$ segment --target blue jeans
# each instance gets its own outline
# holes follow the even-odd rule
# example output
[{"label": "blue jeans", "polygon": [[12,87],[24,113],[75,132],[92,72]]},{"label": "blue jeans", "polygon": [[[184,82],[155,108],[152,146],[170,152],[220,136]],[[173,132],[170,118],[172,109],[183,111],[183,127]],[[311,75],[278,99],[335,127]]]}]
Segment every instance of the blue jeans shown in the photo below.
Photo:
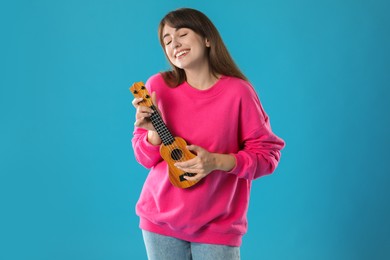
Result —
[{"label": "blue jeans", "polygon": [[143,236],[148,258],[150,260],[217,260],[221,259],[226,260],[240,260],[240,247],[236,247],[220,245],[208,244],[195,243],[182,240],[171,237],[161,235],[143,230],[142,229]]}]

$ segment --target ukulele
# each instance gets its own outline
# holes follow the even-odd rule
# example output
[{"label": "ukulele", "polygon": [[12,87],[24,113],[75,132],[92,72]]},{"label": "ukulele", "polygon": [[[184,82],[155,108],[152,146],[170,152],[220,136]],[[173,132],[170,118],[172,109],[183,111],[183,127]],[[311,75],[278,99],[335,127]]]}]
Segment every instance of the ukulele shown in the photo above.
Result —
[{"label": "ukulele", "polygon": [[139,104],[149,107],[154,111],[150,117],[152,124],[156,130],[162,141],[162,143],[160,146],[160,155],[162,156],[163,160],[167,162],[168,166],[169,178],[170,182],[175,186],[181,188],[187,188],[194,185],[199,181],[190,181],[185,179],[184,177],[187,176],[191,177],[196,175],[195,173],[191,173],[185,172],[181,170],[174,166],[174,163],[188,160],[197,156],[192,153],[186,148],[187,143],[183,138],[179,137],[173,137],[163,120],[161,116],[158,112],[157,108],[152,102],[151,97],[143,83],[144,82],[135,82],[130,88],[130,92],[137,98],[144,98]]}]

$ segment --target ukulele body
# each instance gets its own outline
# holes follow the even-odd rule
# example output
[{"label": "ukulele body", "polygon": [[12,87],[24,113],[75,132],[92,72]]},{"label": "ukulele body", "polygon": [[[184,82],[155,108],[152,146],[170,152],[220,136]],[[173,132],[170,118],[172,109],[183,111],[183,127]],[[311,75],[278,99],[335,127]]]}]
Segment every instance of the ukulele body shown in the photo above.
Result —
[{"label": "ukulele body", "polygon": [[185,172],[174,166],[176,162],[185,161],[197,157],[186,148],[187,143],[184,139],[179,137],[175,137],[173,143],[166,145],[161,143],[160,150],[160,154],[164,160],[168,163],[169,178],[170,182],[175,186],[181,188],[187,188],[192,186],[198,182],[196,181],[189,181],[184,178],[186,175],[191,177],[196,175],[193,173],[189,173]]}]

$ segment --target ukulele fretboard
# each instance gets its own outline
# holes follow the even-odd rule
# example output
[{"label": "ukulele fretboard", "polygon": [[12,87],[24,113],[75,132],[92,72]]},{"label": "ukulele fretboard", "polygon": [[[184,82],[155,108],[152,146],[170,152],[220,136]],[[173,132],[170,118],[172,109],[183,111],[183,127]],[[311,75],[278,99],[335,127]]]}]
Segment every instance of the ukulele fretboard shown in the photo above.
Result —
[{"label": "ukulele fretboard", "polygon": [[173,136],[168,129],[159,113],[154,105],[153,105],[149,108],[153,109],[154,113],[150,116],[151,121],[153,125],[161,139],[164,145],[169,145],[173,143],[174,142],[174,138]]}]

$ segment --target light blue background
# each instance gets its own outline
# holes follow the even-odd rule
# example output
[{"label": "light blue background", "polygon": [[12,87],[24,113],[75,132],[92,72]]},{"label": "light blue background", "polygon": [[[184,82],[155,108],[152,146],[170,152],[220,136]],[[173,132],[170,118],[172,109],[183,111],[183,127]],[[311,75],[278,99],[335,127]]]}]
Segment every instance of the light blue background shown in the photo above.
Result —
[{"label": "light blue background", "polygon": [[255,86],[272,123],[273,130],[287,142],[276,174],[254,181],[249,213],[249,233],[243,238],[242,259],[334,259],[390,259],[389,123],[390,37],[389,1],[331,0],[187,1],[140,1],[108,0],[26,1],[1,1],[0,8],[1,47],[0,52],[0,211],[0,259],[97,259],[146,259],[134,207],[147,172],[135,162],[130,144],[134,114],[128,87],[135,81],[145,81],[150,75],[169,68],[157,39],[157,26],[161,18],[170,10],[185,6],[200,9],[214,21],[233,57]]}]

